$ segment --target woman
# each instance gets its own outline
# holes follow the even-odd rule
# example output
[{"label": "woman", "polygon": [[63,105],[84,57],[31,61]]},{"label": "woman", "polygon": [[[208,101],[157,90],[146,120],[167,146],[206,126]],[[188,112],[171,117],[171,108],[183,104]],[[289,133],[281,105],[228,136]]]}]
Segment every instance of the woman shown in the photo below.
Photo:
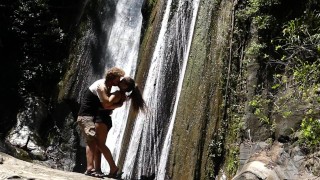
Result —
[{"label": "woman", "polygon": [[[86,148],[87,168],[85,174],[89,175],[93,173],[94,166],[93,162],[95,149],[98,147],[101,152],[102,152],[106,159],[112,158],[110,151],[106,147],[102,146],[100,147],[97,142],[95,125],[94,122],[95,117],[97,117],[99,110],[103,108],[101,101],[105,105],[109,105],[109,107],[115,108],[122,105],[121,103],[117,105],[114,101],[114,97],[104,96],[105,99],[102,100],[98,95],[97,90],[99,85],[102,84],[107,88],[108,94],[110,94],[110,90],[112,86],[116,86],[120,83],[120,78],[124,76],[125,72],[121,69],[116,67],[114,67],[106,72],[105,79],[101,79],[93,83],[86,91],[82,100],[80,109],[78,115],[77,121],[84,136],[87,145]],[[112,164],[112,172],[119,168],[114,164]]]},{"label": "woman", "polygon": [[[144,111],[145,107],[145,103],[143,99],[140,91],[138,87],[133,79],[129,77],[124,77],[118,85],[120,90],[114,92],[110,94],[110,91],[103,85],[98,87],[98,94],[101,99],[105,100],[108,98],[112,99],[113,104],[108,103],[111,101],[103,101],[102,104],[105,110],[99,110],[98,116],[95,120],[95,125],[97,137],[97,142],[100,147],[104,146],[110,151],[105,144],[107,137],[108,133],[112,126],[112,123],[110,115],[110,110],[114,109],[121,106],[125,101],[132,100],[132,104],[134,112],[138,112],[140,110]],[[95,171],[94,176],[99,177],[105,176],[101,171],[101,153],[98,151],[96,151],[94,161],[95,159]],[[106,159],[110,167],[110,173],[106,176],[112,178],[118,178],[122,174],[118,174],[119,168],[113,169],[115,164],[112,158]]]}]

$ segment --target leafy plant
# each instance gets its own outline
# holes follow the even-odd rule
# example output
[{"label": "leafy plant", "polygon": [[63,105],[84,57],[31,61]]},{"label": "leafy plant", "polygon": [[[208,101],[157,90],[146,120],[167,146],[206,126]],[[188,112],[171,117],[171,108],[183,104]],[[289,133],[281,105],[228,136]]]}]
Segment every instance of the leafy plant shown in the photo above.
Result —
[{"label": "leafy plant", "polygon": [[226,160],[227,162],[226,161],[227,166],[226,167],[227,173],[231,175],[235,175],[238,168],[240,164],[239,158],[239,154],[240,150],[239,146],[235,145],[232,145],[229,150],[229,154],[227,155],[228,159]]},{"label": "leafy plant", "polygon": [[255,96],[254,96],[253,100],[250,101],[249,104],[253,109],[254,113],[254,115],[256,115],[261,122],[264,122],[270,124],[270,120],[267,114],[268,110],[266,108],[270,102],[270,100],[268,99],[263,98],[261,95],[257,95]]},{"label": "leafy plant", "polygon": [[12,21],[11,31],[21,40],[16,45],[20,47],[19,56],[21,75],[20,88],[21,94],[30,93],[35,93],[39,95],[43,95],[53,89],[52,86],[54,81],[58,81],[62,68],[62,61],[65,55],[66,50],[65,43],[65,35],[59,25],[58,19],[55,16],[50,10],[47,0],[19,0],[15,5],[15,9],[11,17]]},{"label": "leafy plant", "polygon": [[309,117],[311,118],[305,118],[302,120],[301,127],[301,133],[300,144],[305,148],[310,149],[314,149],[320,146],[320,119],[316,119]]},{"label": "leafy plant", "polygon": [[[277,100],[275,104],[276,111],[282,114],[283,118],[286,118],[290,116],[296,111],[301,111],[305,110],[306,114],[301,123],[300,129],[301,135],[300,144],[307,150],[314,150],[320,143],[320,121],[316,118],[319,111],[317,108],[319,105],[319,97],[317,93],[320,81],[320,59],[319,55],[320,33],[320,12],[314,11],[306,10],[304,16],[289,21],[283,26],[282,35],[275,42],[279,43],[275,47],[275,52],[277,52],[279,56],[278,63],[285,67],[282,75],[278,74],[274,76],[274,83],[273,88],[279,90],[286,91],[285,96],[275,100]],[[299,109],[293,109],[293,107],[301,107]],[[287,106],[289,101],[291,106]]]}]

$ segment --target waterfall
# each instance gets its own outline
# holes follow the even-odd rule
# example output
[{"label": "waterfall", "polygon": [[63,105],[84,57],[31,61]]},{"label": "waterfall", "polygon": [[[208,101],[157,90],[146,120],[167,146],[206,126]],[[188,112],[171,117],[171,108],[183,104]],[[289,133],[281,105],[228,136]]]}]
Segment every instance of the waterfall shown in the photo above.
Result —
[{"label": "waterfall", "polygon": [[[142,6],[143,0],[137,0],[133,1],[129,0],[119,0],[116,6],[115,19],[109,35],[109,40],[106,47],[106,52],[105,58],[107,62],[106,64],[106,68],[111,68],[109,67],[116,66],[122,68],[126,72],[126,76],[134,78],[134,74],[136,70],[136,66],[139,48],[142,20],[141,8]],[[121,146],[122,138],[124,131],[129,107],[127,103],[123,106],[115,110],[112,115],[113,126],[109,132],[106,144],[110,149],[115,160],[117,162]],[[109,169],[108,163],[102,157],[102,170],[108,173]],[[104,25],[108,26],[109,24]]]},{"label": "waterfall", "polygon": [[144,90],[143,95],[148,107],[148,114],[139,114],[136,120],[131,137],[125,160],[123,167],[124,177],[128,179],[151,177],[155,177],[158,179],[165,179],[165,171],[168,153],[170,146],[170,140],[178,102],[189,52],[199,0],[189,1],[181,0],[178,2],[172,2],[172,0],[168,0],[166,6],[156,47],[151,60],[149,71]]},{"label": "waterfall", "polygon": [[[123,168],[125,178],[133,178],[134,174],[133,174],[135,164],[141,167],[135,168],[141,171],[137,173],[137,179],[142,174],[141,169],[144,164],[142,164],[143,158],[137,160],[138,149],[146,148],[146,144],[141,144],[142,138],[144,138],[144,143],[146,140],[146,136],[148,136],[145,132],[143,135],[143,130],[147,131],[151,129],[150,135],[153,141],[154,135],[153,132],[155,128],[153,119],[154,120],[157,112],[157,108],[155,103],[158,103],[156,98],[159,93],[159,89],[158,87],[162,84],[159,84],[160,79],[158,79],[163,62],[164,58],[163,59],[164,50],[163,46],[165,45],[164,40],[164,36],[166,32],[168,23],[170,8],[172,0],[167,1],[167,5],[162,23],[157,43],[149,70],[148,79],[147,77],[145,88],[143,95],[149,110],[148,112],[148,116],[143,116],[140,114],[138,115],[129,146],[124,165]],[[154,141],[149,145],[155,144],[155,141]],[[149,155],[149,159],[153,155]],[[152,164],[151,167],[155,165]],[[138,161],[138,164],[135,162]],[[147,127],[146,129],[143,127]]]},{"label": "waterfall", "polygon": [[[107,60],[107,67],[116,66],[120,67],[124,69],[127,75],[134,76],[136,69],[136,65],[138,54],[142,21],[141,7],[142,7],[143,0],[134,0],[136,1],[128,0],[119,0],[116,6],[115,18],[114,23],[109,36],[109,40],[107,46],[107,51],[105,59]],[[109,27],[109,24],[104,25]],[[111,64],[110,62],[115,63]]]},{"label": "waterfall", "polygon": [[[201,0],[194,0],[193,3],[193,7],[192,20],[190,25],[190,29],[188,41],[190,41],[186,44],[187,48],[185,54],[182,68],[177,89],[176,101],[175,102],[173,113],[171,118],[169,127],[165,140],[161,154],[160,158],[160,162],[167,162],[170,147],[171,141],[171,137],[175,118],[179,100],[183,82],[189,54],[191,45],[194,27],[198,10],[199,2]],[[166,163],[160,163],[157,173],[156,179],[162,180],[165,179],[166,167]]]},{"label": "waterfall", "polygon": [[[124,177],[131,179],[146,176],[153,177],[154,175],[158,179],[164,179],[167,159],[170,146],[170,141],[177,105],[179,98],[192,37],[194,23],[198,7],[199,0],[189,1],[182,0],[175,2],[168,0],[164,14],[158,39],[151,61],[143,95],[148,108],[148,113],[144,114],[139,114],[136,120],[131,137],[123,137],[125,127],[128,116],[128,105],[123,106],[122,108],[116,109],[112,115],[113,123],[113,127],[109,132],[106,144],[110,149],[117,163],[122,141],[123,138],[131,138],[123,166]],[[106,68],[117,66],[124,69],[127,75],[134,77],[137,61],[142,21],[141,8],[143,0],[134,1],[124,0],[119,0],[116,6],[115,19],[109,34],[109,39],[106,46]],[[107,174],[109,166],[104,159],[102,162],[102,169]]]}]

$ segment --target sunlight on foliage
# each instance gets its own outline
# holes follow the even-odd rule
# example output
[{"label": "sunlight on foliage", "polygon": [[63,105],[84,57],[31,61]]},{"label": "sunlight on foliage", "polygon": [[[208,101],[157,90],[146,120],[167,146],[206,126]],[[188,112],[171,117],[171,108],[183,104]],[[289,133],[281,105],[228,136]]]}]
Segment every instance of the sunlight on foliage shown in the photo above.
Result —
[{"label": "sunlight on foliage", "polygon": [[300,143],[305,147],[314,149],[320,146],[320,119],[308,118],[304,118],[301,124],[301,134],[302,138],[300,139]]}]

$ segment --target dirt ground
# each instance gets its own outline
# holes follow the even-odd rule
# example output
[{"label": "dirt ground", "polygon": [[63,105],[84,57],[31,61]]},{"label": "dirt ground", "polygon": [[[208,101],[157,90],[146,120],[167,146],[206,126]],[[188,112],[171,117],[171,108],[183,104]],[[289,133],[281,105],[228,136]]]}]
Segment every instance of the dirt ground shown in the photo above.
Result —
[{"label": "dirt ground", "polygon": [[[53,169],[43,166],[36,164],[31,163],[17,159],[11,156],[4,153],[0,152],[0,179],[8,179],[31,180],[96,180],[100,178],[98,178],[90,177],[83,174],[73,172],[69,172]],[[108,178],[102,178],[105,179],[110,179]]]}]

